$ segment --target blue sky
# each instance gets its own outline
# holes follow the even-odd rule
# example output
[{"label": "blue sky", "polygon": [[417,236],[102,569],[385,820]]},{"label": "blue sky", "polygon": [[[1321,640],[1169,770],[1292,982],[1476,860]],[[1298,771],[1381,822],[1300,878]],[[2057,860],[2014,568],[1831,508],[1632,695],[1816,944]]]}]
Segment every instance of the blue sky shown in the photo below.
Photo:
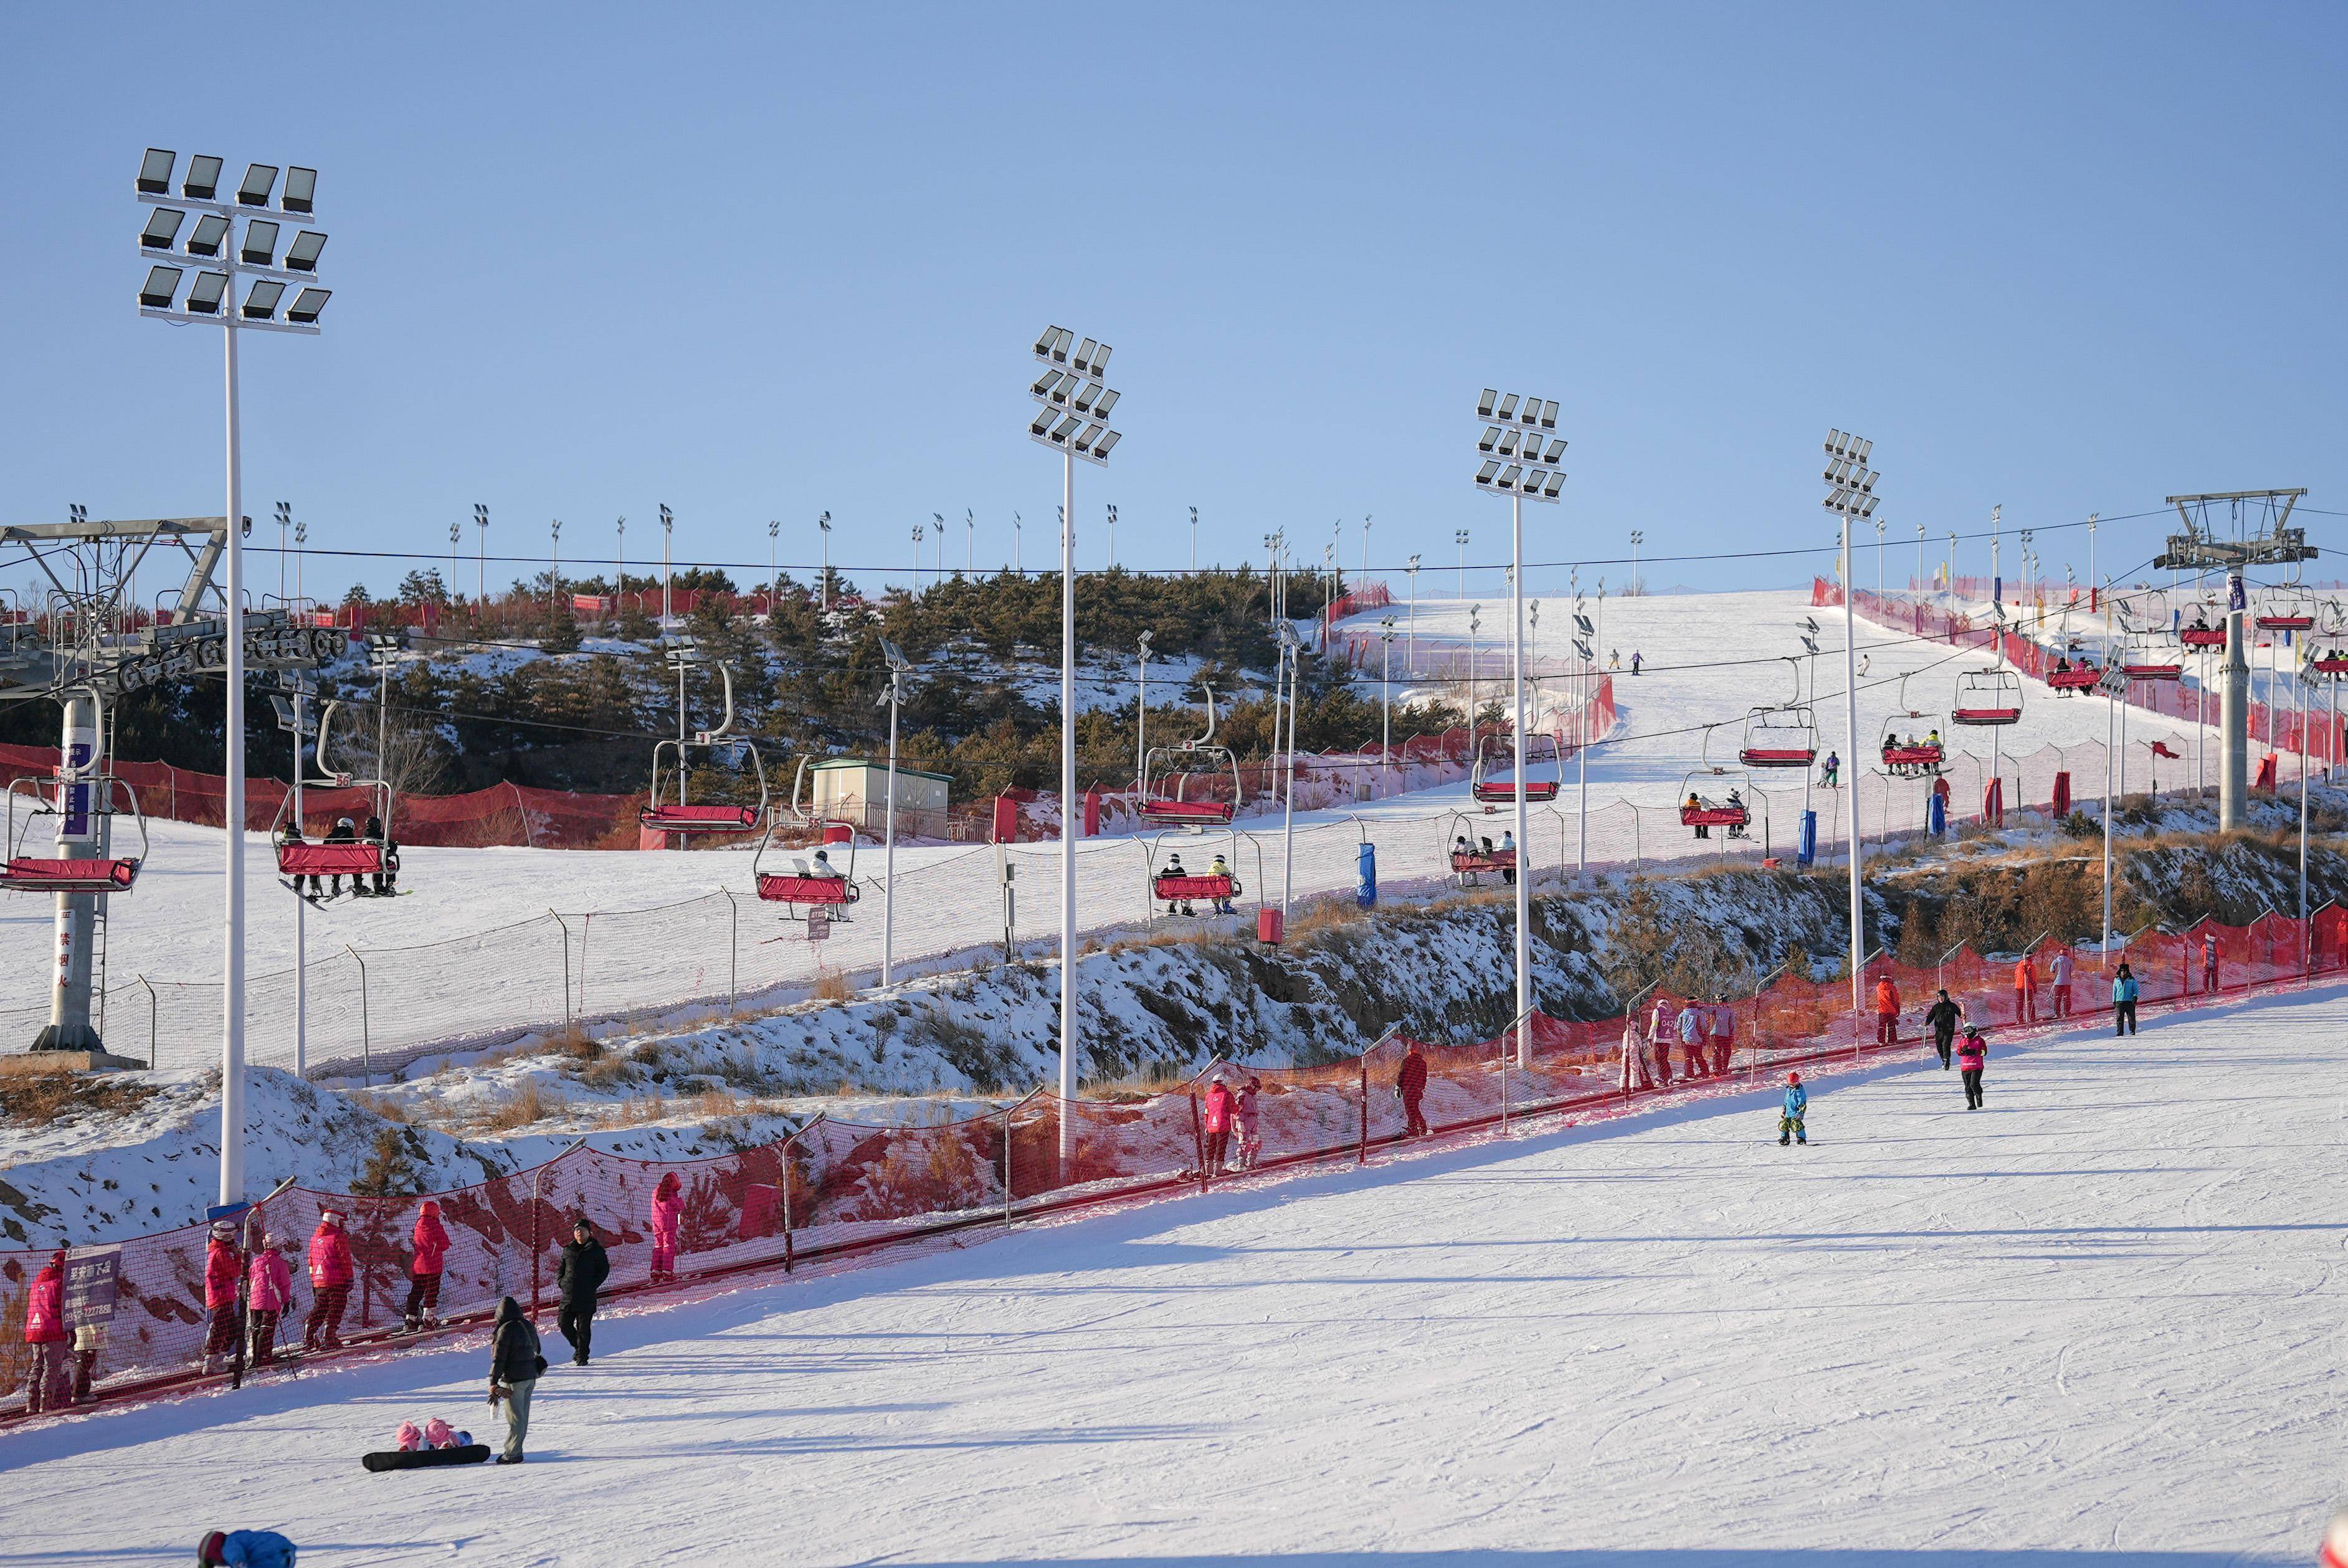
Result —
[{"label": "blue sky", "polygon": [[[862,580],[908,575],[911,525],[975,512],[981,566],[1008,560],[1016,510],[1030,567],[1051,548],[1059,464],[1025,438],[1028,344],[1054,321],[1113,343],[1125,441],[1109,473],[1079,466],[1080,567],[1107,562],[1102,505],[1118,503],[1123,563],[1179,567],[1196,505],[1201,562],[1254,558],[1274,525],[1319,548],[1344,518],[1344,558],[1390,573],[1405,554],[1505,561],[1506,506],[1471,491],[1476,391],[1488,384],[1555,397],[1571,445],[1564,504],[1528,510],[1529,559],[1620,558],[1635,526],[1652,557],[1819,545],[1818,438],[1833,424],[1873,437],[1891,539],[1979,530],[2000,501],[2010,528],[2157,511],[2168,492],[2306,484],[2312,507],[2348,508],[2342,475],[2342,13],[2333,6],[1097,6],[1051,15],[1005,6],[250,8],[217,13],[205,40],[185,8],[15,6],[0,25],[0,117],[11,155],[0,520],[219,511],[220,335],[139,319],[132,172],[145,145],[317,166],[333,302],[323,337],[251,340],[245,356],[247,512],[290,500],[318,547],[446,552],[448,524],[489,505],[492,552],[542,554],[559,516],[564,559],[609,559],[618,514],[636,562],[656,548],[658,503],[675,509],[679,559],[764,563],[773,518],[785,562],[814,560],[816,514],[834,515],[833,556]],[[1802,581],[1824,558],[1671,563],[1649,581],[1715,588]],[[2158,516],[2103,531],[2106,570],[2156,552]],[[394,563],[313,563],[311,588],[396,580]],[[2041,536],[2047,555],[2085,557],[2072,532]],[[2307,515],[2328,557],[2337,519]]]}]

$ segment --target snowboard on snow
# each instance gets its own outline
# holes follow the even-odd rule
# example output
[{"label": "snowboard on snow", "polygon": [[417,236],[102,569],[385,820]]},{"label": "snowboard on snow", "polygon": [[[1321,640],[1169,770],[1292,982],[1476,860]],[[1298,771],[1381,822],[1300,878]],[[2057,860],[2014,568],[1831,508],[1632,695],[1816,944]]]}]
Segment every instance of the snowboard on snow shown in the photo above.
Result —
[{"label": "snowboard on snow", "polygon": [[492,1450],[486,1445],[476,1444],[453,1449],[375,1451],[365,1454],[362,1460],[364,1467],[372,1472],[478,1463],[489,1460]]}]

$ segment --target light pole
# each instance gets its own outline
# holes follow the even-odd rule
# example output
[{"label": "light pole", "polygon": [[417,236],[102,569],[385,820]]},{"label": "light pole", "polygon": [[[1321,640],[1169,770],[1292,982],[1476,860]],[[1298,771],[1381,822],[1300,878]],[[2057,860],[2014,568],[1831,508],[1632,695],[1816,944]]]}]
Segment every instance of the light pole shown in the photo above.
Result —
[{"label": "light pole", "polygon": [[614,613],[615,624],[624,619],[625,573],[624,566],[624,533],[626,519],[623,513],[615,520],[615,555]]},{"label": "light pole", "polygon": [[1886,526],[1886,520],[1877,519],[1872,522],[1878,541],[1879,581],[1879,600],[1882,596],[1884,590],[1884,547],[1883,543]]},{"label": "light pole", "polygon": [[1194,575],[1197,570],[1196,562],[1196,538],[1199,517],[1199,509],[1195,506],[1189,508],[1189,569]]},{"label": "light pole", "polygon": [[1630,533],[1631,546],[1630,576],[1626,593],[1635,594],[1641,591],[1637,569],[1638,550],[1643,542],[1643,531],[1632,530]]},{"label": "light pole", "polygon": [[1108,556],[1108,569],[1115,571],[1117,564],[1114,533],[1117,519],[1117,508],[1113,502],[1107,505],[1107,523]]},{"label": "light pole", "polygon": [[895,643],[883,638],[881,645],[890,679],[875,706],[887,706],[890,715],[889,765],[884,794],[884,914],[881,983],[884,989],[893,984],[893,924],[895,881],[893,874],[894,834],[894,809],[898,764],[899,712],[901,700],[904,677],[911,666]]},{"label": "light pole", "polygon": [[[1298,655],[1303,645],[1292,624],[1284,620],[1279,624],[1277,636],[1279,662],[1275,686],[1275,747],[1285,779],[1282,855],[1282,932],[1284,939],[1292,895],[1293,794],[1297,722],[1296,694]],[[1284,749],[1278,745],[1278,696],[1283,680],[1287,693],[1287,741]]]},{"label": "light pole", "polygon": [[918,597],[920,592],[921,546],[925,537],[925,526],[918,524],[911,526],[911,534],[912,545],[912,583],[911,593],[912,596]]},{"label": "light pole", "polygon": [[2118,745],[2116,735],[2117,717],[2127,683],[2122,661],[2108,657],[2100,684],[2107,697],[2106,770],[2102,817],[2102,941],[2100,950],[2106,970],[2110,966],[2112,913],[2112,817],[2114,799],[2114,763]]},{"label": "light pole", "polygon": [[1143,793],[1146,781],[1146,757],[1147,666],[1151,655],[1152,631],[1145,630],[1139,634],[1138,650],[1138,686],[1137,718],[1137,793]]},{"label": "light pole", "polygon": [[[1851,531],[1853,521],[1869,519],[1878,503],[1873,492],[1879,475],[1866,466],[1872,442],[1832,428],[1823,445],[1827,459],[1821,480],[1830,488],[1821,505],[1838,519],[1841,527],[1840,562],[1844,603],[1847,727],[1847,744],[1854,759],[1861,756],[1858,745],[1857,681]],[[1860,1013],[1865,953],[1859,789],[1854,777],[1853,786],[1845,792],[1849,851],[1849,903],[1851,988],[1853,1015]]]},{"label": "light pole", "polygon": [[560,519],[551,521],[551,535],[552,542],[550,578],[550,614],[560,614],[559,567],[559,540],[562,524]]},{"label": "light pole", "polygon": [[306,602],[304,584],[304,547],[306,542],[306,521],[296,521],[294,534],[295,552],[295,576],[294,595],[296,599]]},{"label": "light pole", "polygon": [[451,546],[451,572],[448,585],[448,593],[452,606],[456,601],[455,581],[458,573],[461,538],[461,522],[452,521],[449,526],[449,536]]},{"label": "light pole", "polygon": [[820,513],[817,525],[819,532],[820,567],[819,609],[825,611],[829,609],[829,573],[828,553],[829,535],[831,531],[830,514],[826,511]]},{"label": "light pole", "polygon": [[1369,562],[1369,535],[1373,521],[1372,514],[1365,514],[1363,521],[1362,533],[1362,542],[1363,546],[1361,577],[1365,583],[1370,568]]},{"label": "light pole", "polygon": [[1477,717],[1476,686],[1479,651],[1478,642],[1480,628],[1480,602],[1471,605],[1469,620],[1470,642],[1470,655],[1467,671],[1467,725],[1472,754],[1476,739]]},{"label": "light pole", "polygon": [[966,558],[965,575],[974,581],[974,509],[966,509],[965,521],[966,527]]},{"label": "light pole", "polygon": [[779,599],[778,539],[780,525],[779,521],[770,520],[767,525],[770,545],[770,583],[768,614],[770,622]]},{"label": "light pole", "polygon": [[657,510],[664,532],[663,552],[663,624],[664,631],[673,618],[673,580],[672,550],[675,518],[673,511],[664,502]]},{"label": "light pole", "polygon": [[1061,887],[1059,1060],[1059,1151],[1063,1166],[1074,1150],[1073,1128],[1065,1106],[1074,1102],[1077,1092],[1076,1012],[1076,842],[1079,826],[1076,791],[1076,672],[1074,462],[1077,457],[1105,468],[1121,435],[1106,425],[1119,395],[1105,386],[1105,369],[1112,350],[1088,337],[1078,344],[1072,331],[1053,325],[1034,343],[1033,355],[1043,372],[1028,389],[1040,409],[1027,427],[1031,438],[1062,454],[1064,473],[1061,515],[1062,659],[1061,707]]},{"label": "light pole", "polygon": [[477,565],[477,614],[487,606],[486,585],[486,538],[489,521],[488,509],[485,504],[476,503],[473,509],[478,532],[479,551]]},{"label": "light pole", "polygon": [[1469,531],[1465,528],[1455,530],[1455,542],[1459,550],[1457,585],[1457,596],[1465,598],[1465,552],[1469,540]]},{"label": "light pole", "polygon": [[1557,503],[1566,477],[1559,466],[1568,443],[1555,435],[1558,403],[1484,389],[1476,407],[1479,421],[1488,422],[1477,448],[1484,459],[1473,477],[1479,492],[1506,496],[1511,502],[1511,637],[1515,831],[1517,848],[1515,932],[1517,1057],[1520,1068],[1530,1068],[1531,975],[1529,948],[1530,851],[1527,793],[1528,739],[1522,508],[1525,500]]},{"label": "light pole", "polygon": [[275,504],[275,520],[281,532],[280,559],[280,590],[279,598],[282,603],[286,598],[287,560],[290,531],[292,522],[290,503],[280,500]]},{"label": "light pole", "polygon": [[1014,574],[1024,576],[1024,564],[1022,556],[1023,521],[1021,514],[1014,511]]},{"label": "light pole", "polygon": [[[137,199],[152,209],[139,236],[139,250],[152,263],[138,297],[139,315],[170,322],[217,325],[223,328],[225,406],[225,925],[223,937],[221,1134],[218,1197],[223,1206],[243,1201],[244,984],[245,689],[239,341],[242,331],[258,330],[314,335],[331,291],[315,285],[317,262],[328,236],[305,226],[314,221],[315,170],[288,167],[281,193],[278,166],[252,163],[231,200],[221,199],[221,158],[192,155],[176,196],[170,189],[177,153],[151,147],[145,150],[136,180]],[[177,298],[186,265],[199,265],[183,304]],[[288,222],[298,231],[280,260],[279,239]],[[235,294],[240,272],[253,279],[240,305]],[[197,222],[182,245],[178,233],[191,211]],[[300,291],[279,315],[289,284]],[[246,220],[241,241],[233,232],[238,218]]]},{"label": "light pole", "polygon": [[1381,619],[1382,670],[1381,692],[1382,696],[1382,769],[1387,776],[1389,786],[1392,780],[1391,738],[1391,645],[1395,635],[1394,619],[1389,615]]},{"label": "light pole", "polygon": [[1416,679],[1415,630],[1416,579],[1421,568],[1421,554],[1414,553],[1407,558],[1406,572],[1409,590],[1406,636],[1406,677]]},{"label": "light pole", "polygon": [[1920,522],[1915,525],[1918,548],[1918,562],[1915,580],[1916,591],[1920,595],[1925,592],[1924,582],[1924,552],[1926,533],[1926,526]]}]

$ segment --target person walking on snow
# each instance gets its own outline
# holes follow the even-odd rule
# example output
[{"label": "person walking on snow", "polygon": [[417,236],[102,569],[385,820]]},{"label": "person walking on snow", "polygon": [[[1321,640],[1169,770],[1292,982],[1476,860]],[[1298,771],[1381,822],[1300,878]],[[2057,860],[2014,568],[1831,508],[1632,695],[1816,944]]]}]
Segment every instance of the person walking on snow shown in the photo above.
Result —
[{"label": "person walking on snow", "polygon": [[2074,966],[2069,948],[2057,948],[2050,963],[2051,1000],[2054,1017],[2061,1020],[2072,1016],[2072,984]]},{"label": "person walking on snow", "polygon": [[1254,1169],[1261,1149],[1259,1109],[1260,1078],[1251,1075],[1235,1098],[1233,1107],[1233,1122],[1238,1146],[1237,1168],[1242,1171]]},{"label": "person walking on snow", "polygon": [[1643,655],[1640,651],[1634,649],[1632,656],[1631,666],[1631,672],[1635,676],[1641,673],[1643,662]]},{"label": "person walking on snow", "polygon": [[293,1305],[293,1275],[285,1255],[294,1247],[292,1237],[265,1236],[263,1250],[253,1257],[248,1271],[247,1300],[250,1321],[249,1360],[256,1367],[271,1364],[275,1358],[275,1340],[283,1316]]},{"label": "person walking on snow", "polygon": [[1728,1075],[1734,1049],[1735,1021],[1734,1006],[1724,998],[1715,999],[1710,1016],[1711,1068],[1715,1076],[1725,1077]]},{"label": "person walking on snow", "polygon": [[1925,1022],[1931,1029],[1933,1044],[1945,1071],[1951,1067],[1952,1043],[1956,1030],[1962,1019],[1962,1008],[1952,1001],[1948,991],[1943,987],[1937,992],[1937,999],[1925,1015]]},{"label": "person walking on snow", "polygon": [[512,1295],[503,1297],[495,1315],[489,1401],[493,1407],[504,1402],[509,1432],[495,1462],[501,1464],[524,1463],[523,1446],[528,1429],[530,1401],[536,1379],[544,1371],[545,1362],[540,1349],[540,1338]]},{"label": "person walking on snow", "polygon": [[1837,753],[1830,750],[1822,766],[1821,787],[1830,789],[1838,788],[1839,758]]},{"label": "person walking on snow", "polygon": [[1683,1050],[1683,1078],[1691,1080],[1705,1075],[1704,1050],[1706,1035],[1706,1010],[1692,999],[1679,1010],[1678,1030]]},{"label": "person walking on snow", "polygon": [[681,1212],[681,1186],[677,1174],[674,1171],[664,1173],[651,1202],[650,1219],[653,1244],[651,1276],[653,1283],[674,1282]]},{"label": "person walking on snow", "polygon": [[339,1331],[355,1273],[352,1253],[344,1228],[344,1216],[338,1210],[325,1209],[309,1246],[308,1266],[314,1303],[304,1323],[304,1350],[332,1350],[341,1347]]},{"label": "person walking on snow", "polygon": [[26,1413],[32,1416],[62,1408],[67,1405],[68,1380],[67,1352],[67,1336],[64,1315],[63,1284],[66,1253],[57,1250],[35,1276],[26,1304],[23,1340],[29,1353]]},{"label": "person walking on snow", "polygon": [[205,1304],[209,1320],[203,1363],[207,1374],[218,1369],[218,1361],[233,1354],[239,1330],[238,1282],[242,1270],[234,1240],[234,1223],[224,1220],[212,1223],[208,1242],[204,1282]]},{"label": "person walking on snow", "polygon": [[1783,1097],[1779,1144],[1785,1147],[1790,1140],[1807,1145],[1807,1140],[1804,1118],[1808,1096],[1802,1085],[1798,1071],[1788,1073],[1787,1087]]},{"label": "person walking on snow", "polygon": [[1647,1045],[1634,1015],[1626,1012],[1623,1021],[1621,1088],[1626,1094],[1633,1089],[1646,1089],[1654,1087],[1647,1053]]},{"label": "person walking on snow", "polygon": [[427,1326],[438,1327],[437,1305],[448,1242],[438,1201],[425,1200],[412,1234],[411,1283],[403,1315],[406,1331],[414,1334]]},{"label": "person walking on snow", "polygon": [[1429,1130],[1420,1108],[1427,1079],[1427,1064],[1419,1042],[1414,1040],[1409,1043],[1397,1072],[1396,1090],[1406,1114],[1406,1136],[1425,1136]]},{"label": "person walking on snow", "polygon": [[1962,1081],[1969,1109],[1981,1109],[1982,1102],[1982,1078],[1986,1052],[1985,1043],[1977,1026],[1968,1025],[1957,1052]]},{"label": "person walking on snow", "polygon": [[561,1303],[558,1319],[559,1331],[573,1349],[573,1365],[589,1366],[592,1317],[597,1306],[597,1293],[611,1271],[607,1253],[595,1235],[591,1221],[583,1213],[574,1222],[572,1241],[565,1246],[556,1273]]},{"label": "person walking on snow", "polygon": [[1668,1088],[1672,1082],[1671,1041],[1675,1031],[1674,1013],[1670,999],[1659,992],[1652,1013],[1649,1032],[1654,1063],[1656,1088]]},{"label": "person walking on snow", "polygon": [[2037,975],[2031,956],[2025,953],[2017,962],[2013,971],[2016,1019],[2017,1025],[2034,1023],[2036,1019]]},{"label": "person walking on snow", "polygon": [[1875,989],[1874,1000],[1877,1021],[1877,1040],[1879,1045],[1896,1044],[1898,1020],[1900,1010],[1900,1003],[1897,988],[1889,974],[1879,977]]},{"label": "person walking on snow", "polygon": [[2214,994],[2219,989],[2219,960],[2218,937],[2213,930],[2205,930],[2202,944],[2202,986],[2205,993]]},{"label": "person walking on snow", "polygon": [[2137,1033],[2137,1012],[2140,986],[2128,964],[2122,962],[2115,976],[2113,989],[2116,1036],[2132,1036]]},{"label": "person walking on snow", "polygon": [[1232,1114],[1232,1099],[1230,1089],[1220,1077],[1210,1084],[1201,1110],[1201,1126],[1203,1130],[1205,1171],[1210,1177],[1221,1173],[1227,1153]]}]

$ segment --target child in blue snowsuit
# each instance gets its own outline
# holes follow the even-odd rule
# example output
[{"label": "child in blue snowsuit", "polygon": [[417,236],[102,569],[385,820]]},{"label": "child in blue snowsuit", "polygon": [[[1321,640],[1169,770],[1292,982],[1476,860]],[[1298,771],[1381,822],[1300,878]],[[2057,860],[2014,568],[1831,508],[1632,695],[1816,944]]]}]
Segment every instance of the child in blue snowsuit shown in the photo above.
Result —
[{"label": "child in blue snowsuit", "polygon": [[1807,1099],[1807,1089],[1801,1084],[1798,1071],[1788,1074],[1788,1086],[1784,1096],[1779,1140],[1781,1146],[1787,1145],[1790,1140],[1807,1145],[1804,1119]]}]

